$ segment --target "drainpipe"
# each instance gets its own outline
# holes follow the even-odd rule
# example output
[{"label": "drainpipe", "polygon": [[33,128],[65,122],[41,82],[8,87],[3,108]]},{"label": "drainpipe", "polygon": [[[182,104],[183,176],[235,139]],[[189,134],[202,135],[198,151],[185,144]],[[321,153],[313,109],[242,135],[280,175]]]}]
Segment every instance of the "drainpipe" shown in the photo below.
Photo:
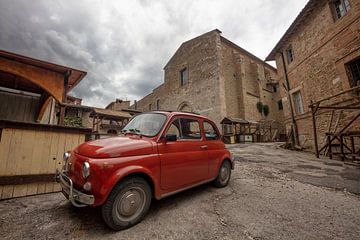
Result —
[{"label": "drainpipe", "polygon": [[290,87],[287,70],[283,53],[281,52],[280,52],[282,60],[284,70],[285,80],[285,84],[287,95],[287,96],[289,103],[289,107],[291,115],[292,125],[293,136],[291,140],[292,140],[293,147],[294,146],[299,145],[298,132],[297,124],[295,118],[294,110],[293,109],[292,100],[290,94]]}]

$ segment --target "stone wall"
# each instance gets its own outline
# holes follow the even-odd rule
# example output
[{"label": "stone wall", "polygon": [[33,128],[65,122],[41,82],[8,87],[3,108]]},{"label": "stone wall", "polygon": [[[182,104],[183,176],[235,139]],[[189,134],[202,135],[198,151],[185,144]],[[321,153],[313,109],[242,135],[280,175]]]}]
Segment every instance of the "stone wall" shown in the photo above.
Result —
[{"label": "stone wall", "polygon": [[[270,120],[283,121],[283,111],[278,109],[277,102],[281,97],[277,84],[275,85],[277,90],[274,93],[273,85],[267,84],[269,79],[273,79],[276,83],[277,73],[276,69],[237,46],[225,38],[222,38],[221,59],[221,75],[225,82],[226,110],[227,117],[236,117],[245,119],[258,121],[263,119]],[[268,105],[270,109],[269,115],[266,117],[259,113],[256,106],[257,102],[261,102],[265,105]]]},{"label": "stone wall", "polygon": [[[311,100],[316,101],[332,95],[349,88],[349,78],[346,72],[346,63],[360,56],[360,2],[355,0],[349,0],[351,7],[350,11],[340,19],[334,20],[331,7],[331,1],[324,1],[318,1],[317,5],[285,43],[280,50],[286,59],[285,53],[286,49],[291,45],[294,52],[294,61],[288,64],[285,59],[290,85],[290,95],[297,91],[301,92],[305,113],[296,115],[296,119],[299,133],[300,143],[309,148],[313,148],[313,137],[311,115],[309,105]],[[317,122],[319,130],[318,133],[320,144],[322,144],[327,127],[329,125],[330,113],[326,113],[318,117]],[[284,88],[279,88],[282,95],[287,128],[290,128],[290,116],[289,103],[286,92]],[[279,53],[276,57],[276,62],[279,74],[280,86],[284,84],[285,77],[282,59]],[[340,120],[339,128],[347,122],[345,120],[350,118],[353,113],[344,113]],[[359,131],[360,125],[358,121],[353,127]]]},{"label": "stone wall", "polygon": [[[267,78],[276,79],[277,74],[276,69],[221,36],[219,30],[215,30],[183,43],[165,67],[165,79],[164,83],[136,103],[137,110],[145,111],[157,109],[157,103],[160,103],[159,109],[172,110],[183,110],[182,107],[186,106],[186,110],[194,111],[209,117],[219,126],[222,119],[227,116],[247,119],[252,120],[259,120],[263,118],[256,108],[256,103],[260,101],[270,106],[270,115],[265,119],[283,120],[282,112],[277,109],[276,101],[281,98],[278,92],[274,93],[273,88],[266,84]],[[188,71],[188,83],[182,86],[180,82],[180,71],[186,68]]]},{"label": "stone wall", "polygon": [[[146,111],[150,110],[148,105],[151,104],[152,110],[156,109],[157,99],[160,104],[160,109],[171,110],[180,110],[180,107],[187,105],[187,109],[200,113],[209,117],[217,123],[221,121],[221,108],[222,103],[219,99],[220,92],[219,75],[220,68],[219,61],[220,35],[219,31],[212,31],[191,40],[183,43],[165,67],[165,79],[164,84],[153,90],[154,91],[136,103],[138,110]],[[180,71],[185,68],[188,70],[188,83],[182,86],[180,83]]]}]

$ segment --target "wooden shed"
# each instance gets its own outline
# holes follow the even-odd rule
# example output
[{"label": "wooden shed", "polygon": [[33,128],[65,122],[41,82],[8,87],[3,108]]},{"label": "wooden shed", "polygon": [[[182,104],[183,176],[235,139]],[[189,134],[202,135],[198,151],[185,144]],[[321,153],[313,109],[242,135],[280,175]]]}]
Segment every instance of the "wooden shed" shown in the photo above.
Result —
[{"label": "wooden shed", "polygon": [[225,117],[221,122],[222,128],[223,138],[226,143],[231,143],[231,144],[235,143],[254,142],[258,142],[259,124],[257,121],[248,120],[240,119],[242,118]]},{"label": "wooden shed", "polygon": [[[62,166],[64,152],[71,149],[84,141],[87,134],[91,133],[91,129],[87,128],[64,127],[64,122],[66,94],[78,84],[86,74],[86,72],[0,50],[0,199],[60,191],[59,185],[54,182],[55,171]],[[60,110],[57,114],[55,106],[59,106]]]}]

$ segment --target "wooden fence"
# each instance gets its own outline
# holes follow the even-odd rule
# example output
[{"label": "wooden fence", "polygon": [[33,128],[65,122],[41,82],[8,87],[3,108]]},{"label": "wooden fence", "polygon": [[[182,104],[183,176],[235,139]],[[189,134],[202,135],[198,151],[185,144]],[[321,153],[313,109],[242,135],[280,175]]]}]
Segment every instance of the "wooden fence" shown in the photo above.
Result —
[{"label": "wooden fence", "polygon": [[57,168],[61,168],[63,163],[63,152],[70,150],[79,144],[85,142],[85,137],[92,129],[84,129],[28,123],[23,123],[7,121],[0,121],[0,199],[6,199],[16,197],[46,193],[60,191],[60,187],[54,180],[54,175]]}]

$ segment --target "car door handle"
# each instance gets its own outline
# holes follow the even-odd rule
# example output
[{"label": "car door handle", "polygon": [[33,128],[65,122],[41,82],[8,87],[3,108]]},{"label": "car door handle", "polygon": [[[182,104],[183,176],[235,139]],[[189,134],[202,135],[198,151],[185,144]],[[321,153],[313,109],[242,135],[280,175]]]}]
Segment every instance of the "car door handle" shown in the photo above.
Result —
[{"label": "car door handle", "polygon": [[208,149],[208,146],[206,145],[204,145],[199,147],[201,148],[199,149],[206,150]]}]

